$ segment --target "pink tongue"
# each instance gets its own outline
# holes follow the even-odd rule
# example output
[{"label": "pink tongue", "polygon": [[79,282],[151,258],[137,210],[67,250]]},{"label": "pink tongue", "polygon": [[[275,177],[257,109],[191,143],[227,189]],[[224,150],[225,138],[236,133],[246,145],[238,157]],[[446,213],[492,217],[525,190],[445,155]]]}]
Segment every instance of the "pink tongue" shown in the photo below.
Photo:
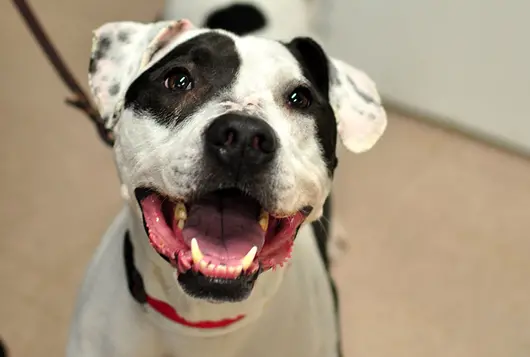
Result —
[{"label": "pink tongue", "polygon": [[252,199],[237,193],[222,192],[210,194],[191,205],[186,222],[182,232],[184,241],[190,246],[192,238],[196,238],[201,251],[206,257],[214,258],[226,263],[233,261],[237,263],[246,255],[253,246],[257,247],[259,252],[265,243],[265,233],[261,228],[258,222],[260,208],[259,204]]}]

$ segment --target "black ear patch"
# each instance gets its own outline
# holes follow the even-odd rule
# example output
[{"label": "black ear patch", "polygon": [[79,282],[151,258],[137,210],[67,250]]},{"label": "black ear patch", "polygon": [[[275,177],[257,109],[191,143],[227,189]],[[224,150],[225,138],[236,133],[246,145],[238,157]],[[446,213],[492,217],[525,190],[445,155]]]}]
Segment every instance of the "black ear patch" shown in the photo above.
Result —
[{"label": "black ear patch", "polygon": [[330,74],[330,66],[328,58],[321,46],[311,38],[305,37],[298,37],[287,43],[283,43],[286,48],[290,51],[297,61],[303,74],[311,83],[314,91],[317,91],[321,100],[314,103],[309,110],[315,121],[317,131],[317,135],[323,151],[323,157],[326,162],[329,174],[332,176],[337,165],[336,151],[337,133],[337,122],[332,108],[329,102]]},{"label": "black ear patch", "polygon": [[286,46],[301,65],[302,68],[306,77],[311,80],[316,87],[327,100],[329,100],[329,78],[330,78],[328,58],[321,46],[317,42],[310,38],[306,37],[297,37],[287,44]]},{"label": "black ear patch", "polygon": [[249,4],[235,4],[230,6],[217,10],[208,16],[203,27],[206,27],[212,29],[221,29],[240,35],[245,35],[261,29],[267,25],[267,21],[265,16],[256,6]]}]

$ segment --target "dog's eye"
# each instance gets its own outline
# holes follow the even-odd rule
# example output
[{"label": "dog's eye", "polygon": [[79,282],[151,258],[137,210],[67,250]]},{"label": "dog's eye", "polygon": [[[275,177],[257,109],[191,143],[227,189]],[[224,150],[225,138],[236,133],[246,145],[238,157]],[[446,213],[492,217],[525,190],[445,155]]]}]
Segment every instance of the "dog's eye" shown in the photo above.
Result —
[{"label": "dog's eye", "polygon": [[189,74],[182,70],[177,70],[179,71],[174,71],[167,75],[164,81],[165,87],[171,90],[180,90],[185,91],[193,89],[193,82]]},{"label": "dog's eye", "polygon": [[288,102],[289,106],[297,108],[302,109],[308,108],[311,104],[312,100],[312,96],[310,90],[304,87],[298,87],[288,95]]}]

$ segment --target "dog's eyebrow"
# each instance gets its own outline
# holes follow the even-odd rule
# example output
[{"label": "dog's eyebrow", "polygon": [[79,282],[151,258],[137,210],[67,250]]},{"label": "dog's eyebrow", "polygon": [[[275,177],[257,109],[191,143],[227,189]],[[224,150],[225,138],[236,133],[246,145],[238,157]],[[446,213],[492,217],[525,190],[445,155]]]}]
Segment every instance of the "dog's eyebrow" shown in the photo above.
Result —
[{"label": "dog's eyebrow", "polygon": [[211,63],[212,61],[212,50],[204,46],[194,48],[190,51],[191,59],[192,61],[198,65],[207,65]]},{"label": "dog's eyebrow", "polygon": [[282,91],[290,91],[300,86],[304,86],[306,87],[314,90],[314,86],[312,82],[304,76],[295,79],[291,79],[285,82],[282,86]]}]

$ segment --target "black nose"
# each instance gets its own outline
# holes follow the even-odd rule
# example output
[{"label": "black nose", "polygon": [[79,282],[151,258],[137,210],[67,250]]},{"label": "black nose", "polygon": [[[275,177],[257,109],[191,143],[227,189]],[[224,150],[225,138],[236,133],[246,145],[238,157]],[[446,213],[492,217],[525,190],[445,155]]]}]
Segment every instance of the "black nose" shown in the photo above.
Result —
[{"label": "black nose", "polygon": [[234,170],[241,170],[245,168],[260,168],[271,161],[274,157],[277,149],[277,141],[275,133],[271,126],[263,120],[253,117],[235,113],[229,113],[216,118],[207,129],[205,135],[206,146],[207,152],[224,166],[230,167]]}]

